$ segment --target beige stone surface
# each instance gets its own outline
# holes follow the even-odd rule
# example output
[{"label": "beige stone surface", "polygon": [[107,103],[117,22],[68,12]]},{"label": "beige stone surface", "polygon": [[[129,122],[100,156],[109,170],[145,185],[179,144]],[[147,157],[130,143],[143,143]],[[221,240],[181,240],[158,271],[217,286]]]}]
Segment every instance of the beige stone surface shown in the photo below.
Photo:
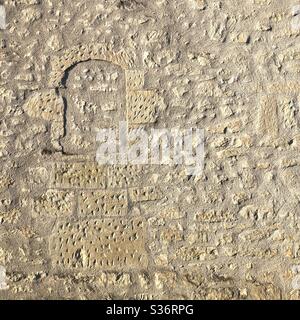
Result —
[{"label": "beige stone surface", "polygon": [[[6,283],[0,285],[0,299],[282,299],[300,299],[300,156],[299,74],[300,70],[300,20],[293,8],[298,1],[289,0],[5,0],[0,2],[6,9],[7,27],[0,34],[0,269],[5,271]],[[205,154],[204,169],[201,176],[187,176],[182,166],[117,164],[101,165],[96,162],[96,129],[116,127],[120,121],[127,121],[130,128],[181,128],[197,127],[205,130]]]}]

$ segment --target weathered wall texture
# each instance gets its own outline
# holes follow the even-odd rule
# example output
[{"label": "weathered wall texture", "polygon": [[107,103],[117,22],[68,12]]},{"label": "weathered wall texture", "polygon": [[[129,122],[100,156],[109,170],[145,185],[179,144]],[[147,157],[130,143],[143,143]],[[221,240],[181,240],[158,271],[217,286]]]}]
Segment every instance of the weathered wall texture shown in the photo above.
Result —
[{"label": "weathered wall texture", "polygon": [[[6,273],[8,289],[0,289],[0,299],[49,299],[130,299],[292,299],[300,297],[300,237],[299,233],[300,167],[299,96],[300,48],[296,0],[23,0],[6,0],[7,28],[0,31],[0,260],[2,279]],[[126,119],[130,126],[142,125],[151,128],[194,126],[205,129],[205,167],[202,176],[195,178],[184,174],[182,167],[130,165],[102,166],[96,163],[95,128],[111,127]]]}]

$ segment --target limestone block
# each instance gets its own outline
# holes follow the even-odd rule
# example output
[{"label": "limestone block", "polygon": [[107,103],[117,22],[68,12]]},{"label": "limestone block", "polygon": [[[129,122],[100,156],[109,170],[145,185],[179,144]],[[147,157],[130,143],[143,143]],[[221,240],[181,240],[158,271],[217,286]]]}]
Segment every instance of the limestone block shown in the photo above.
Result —
[{"label": "limestone block", "polygon": [[74,210],[75,201],[75,197],[73,192],[68,192],[56,190],[49,190],[38,199],[32,201],[32,214],[34,217],[41,216],[47,216],[51,217],[56,216],[62,217],[64,216],[68,216],[72,214]]},{"label": "limestone block", "polygon": [[174,256],[176,259],[189,262],[197,262],[213,260],[217,258],[218,254],[217,248],[211,247],[201,247],[194,246],[190,247],[183,247],[176,250],[176,254]]},{"label": "limestone block", "polygon": [[144,71],[142,70],[127,70],[125,71],[126,81],[126,86],[127,90],[131,91],[138,90],[143,90],[144,88]]},{"label": "limestone block", "polygon": [[51,142],[53,146],[56,150],[61,150],[60,140],[64,135],[64,102],[61,96],[58,95],[55,90],[48,90],[35,93],[29,97],[23,106],[23,110],[32,118],[42,119],[51,123]]},{"label": "limestone block", "polygon": [[96,216],[123,216],[127,214],[128,208],[127,193],[125,190],[117,191],[110,191],[102,190],[104,191],[81,192],[79,196],[79,215],[84,216],[89,216],[87,215]]},{"label": "limestone block", "polygon": [[[107,167],[107,184],[108,188],[119,188],[132,187],[136,187],[141,185],[143,180],[149,178],[151,172],[149,166],[145,165],[146,166],[140,165],[115,165]],[[140,178],[143,177],[143,179]]]},{"label": "limestone block", "polygon": [[29,97],[23,106],[24,111],[32,118],[38,118],[43,119],[49,121],[63,121],[64,104],[62,97],[58,96],[54,90],[44,91],[35,93]]},{"label": "limestone block", "polygon": [[127,108],[128,122],[131,124],[139,124],[154,123],[156,120],[158,107],[161,105],[161,98],[156,92],[152,91],[128,91],[126,96],[127,102]]},{"label": "limestone block", "polygon": [[162,196],[160,191],[157,187],[153,186],[154,187],[135,188],[130,188],[129,191],[129,196],[131,201],[134,202],[150,201],[154,201],[160,199]]},{"label": "limestone block", "polygon": [[217,223],[234,221],[235,219],[235,214],[229,211],[220,211],[212,209],[205,211],[196,213],[195,217],[195,221],[203,223]]},{"label": "limestone block", "polygon": [[179,223],[175,223],[177,224],[172,224],[165,227],[163,229],[160,236],[160,240],[169,244],[173,242],[175,242],[182,241],[184,237],[184,234],[182,225]]},{"label": "limestone block", "polygon": [[55,163],[53,166],[51,185],[57,188],[91,188],[100,189],[105,188],[106,184],[105,172],[105,168],[95,163]]},{"label": "limestone block", "polygon": [[55,231],[51,236],[49,242],[51,257],[53,266],[58,268],[73,269],[119,270],[135,268],[140,269],[146,268],[148,264],[148,259],[145,247],[146,236],[145,233],[145,223],[142,218],[134,218],[130,219],[120,218],[106,218],[104,219],[97,219],[72,222],[59,223]]},{"label": "limestone block", "polygon": [[261,99],[260,107],[259,122],[258,120],[259,130],[260,134],[264,134],[269,136],[276,137],[278,134],[278,122],[277,109],[277,105],[276,101],[273,97],[269,96],[266,96]]}]

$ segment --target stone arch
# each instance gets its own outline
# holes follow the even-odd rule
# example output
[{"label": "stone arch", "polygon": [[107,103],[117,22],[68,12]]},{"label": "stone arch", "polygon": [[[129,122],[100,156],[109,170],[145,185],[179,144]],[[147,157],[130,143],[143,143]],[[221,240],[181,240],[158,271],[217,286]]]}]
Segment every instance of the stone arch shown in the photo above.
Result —
[{"label": "stone arch", "polygon": [[51,71],[49,76],[48,87],[35,93],[28,98],[23,107],[24,110],[30,117],[43,119],[51,123],[51,139],[52,145],[56,151],[63,151],[61,140],[64,136],[66,131],[65,124],[66,108],[63,97],[59,91],[64,89],[62,83],[69,69],[78,64],[89,61],[96,61],[109,62],[122,68],[125,74],[125,88],[126,120],[130,125],[153,124],[156,120],[159,109],[164,107],[164,101],[155,90],[144,90],[144,79],[145,71],[136,67],[134,56],[129,54],[122,50],[116,52],[111,50],[104,44],[81,44],[65,50],[61,56],[53,58],[51,65]]},{"label": "stone arch", "polygon": [[53,59],[51,66],[52,71],[50,75],[49,84],[50,88],[56,88],[60,86],[63,78],[68,69],[77,64],[81,62],[84,62],[92,60],[97,60],[110,62],[117,65],[121,67],[125,70],[128,69],[132,69],[134,65],[134,57],[121,50],[117,52],[109,50],[107,46],[102,44],[81,44],[74,47],[65,50],[61,56]]}]

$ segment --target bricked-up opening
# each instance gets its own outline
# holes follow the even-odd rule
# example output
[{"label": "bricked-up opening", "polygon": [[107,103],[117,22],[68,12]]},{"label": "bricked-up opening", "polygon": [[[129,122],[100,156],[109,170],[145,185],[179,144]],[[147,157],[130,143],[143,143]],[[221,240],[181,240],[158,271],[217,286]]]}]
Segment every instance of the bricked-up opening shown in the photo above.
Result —
[{"label": "bricked-up opening", "polygon": [[61,142],[62,147],[65,154],[96,154],[96,131],[100,128],[117,128],[119,121],[126,119],[126,93],[125,72],[121,67],[106,61],[100,61],[93,60],[84,62],[77,64],[66,73],[67,77],[64,78],[65,84],[65,88],[59,90],[65,101],[66,110],[65,111],[65,136]]}]

